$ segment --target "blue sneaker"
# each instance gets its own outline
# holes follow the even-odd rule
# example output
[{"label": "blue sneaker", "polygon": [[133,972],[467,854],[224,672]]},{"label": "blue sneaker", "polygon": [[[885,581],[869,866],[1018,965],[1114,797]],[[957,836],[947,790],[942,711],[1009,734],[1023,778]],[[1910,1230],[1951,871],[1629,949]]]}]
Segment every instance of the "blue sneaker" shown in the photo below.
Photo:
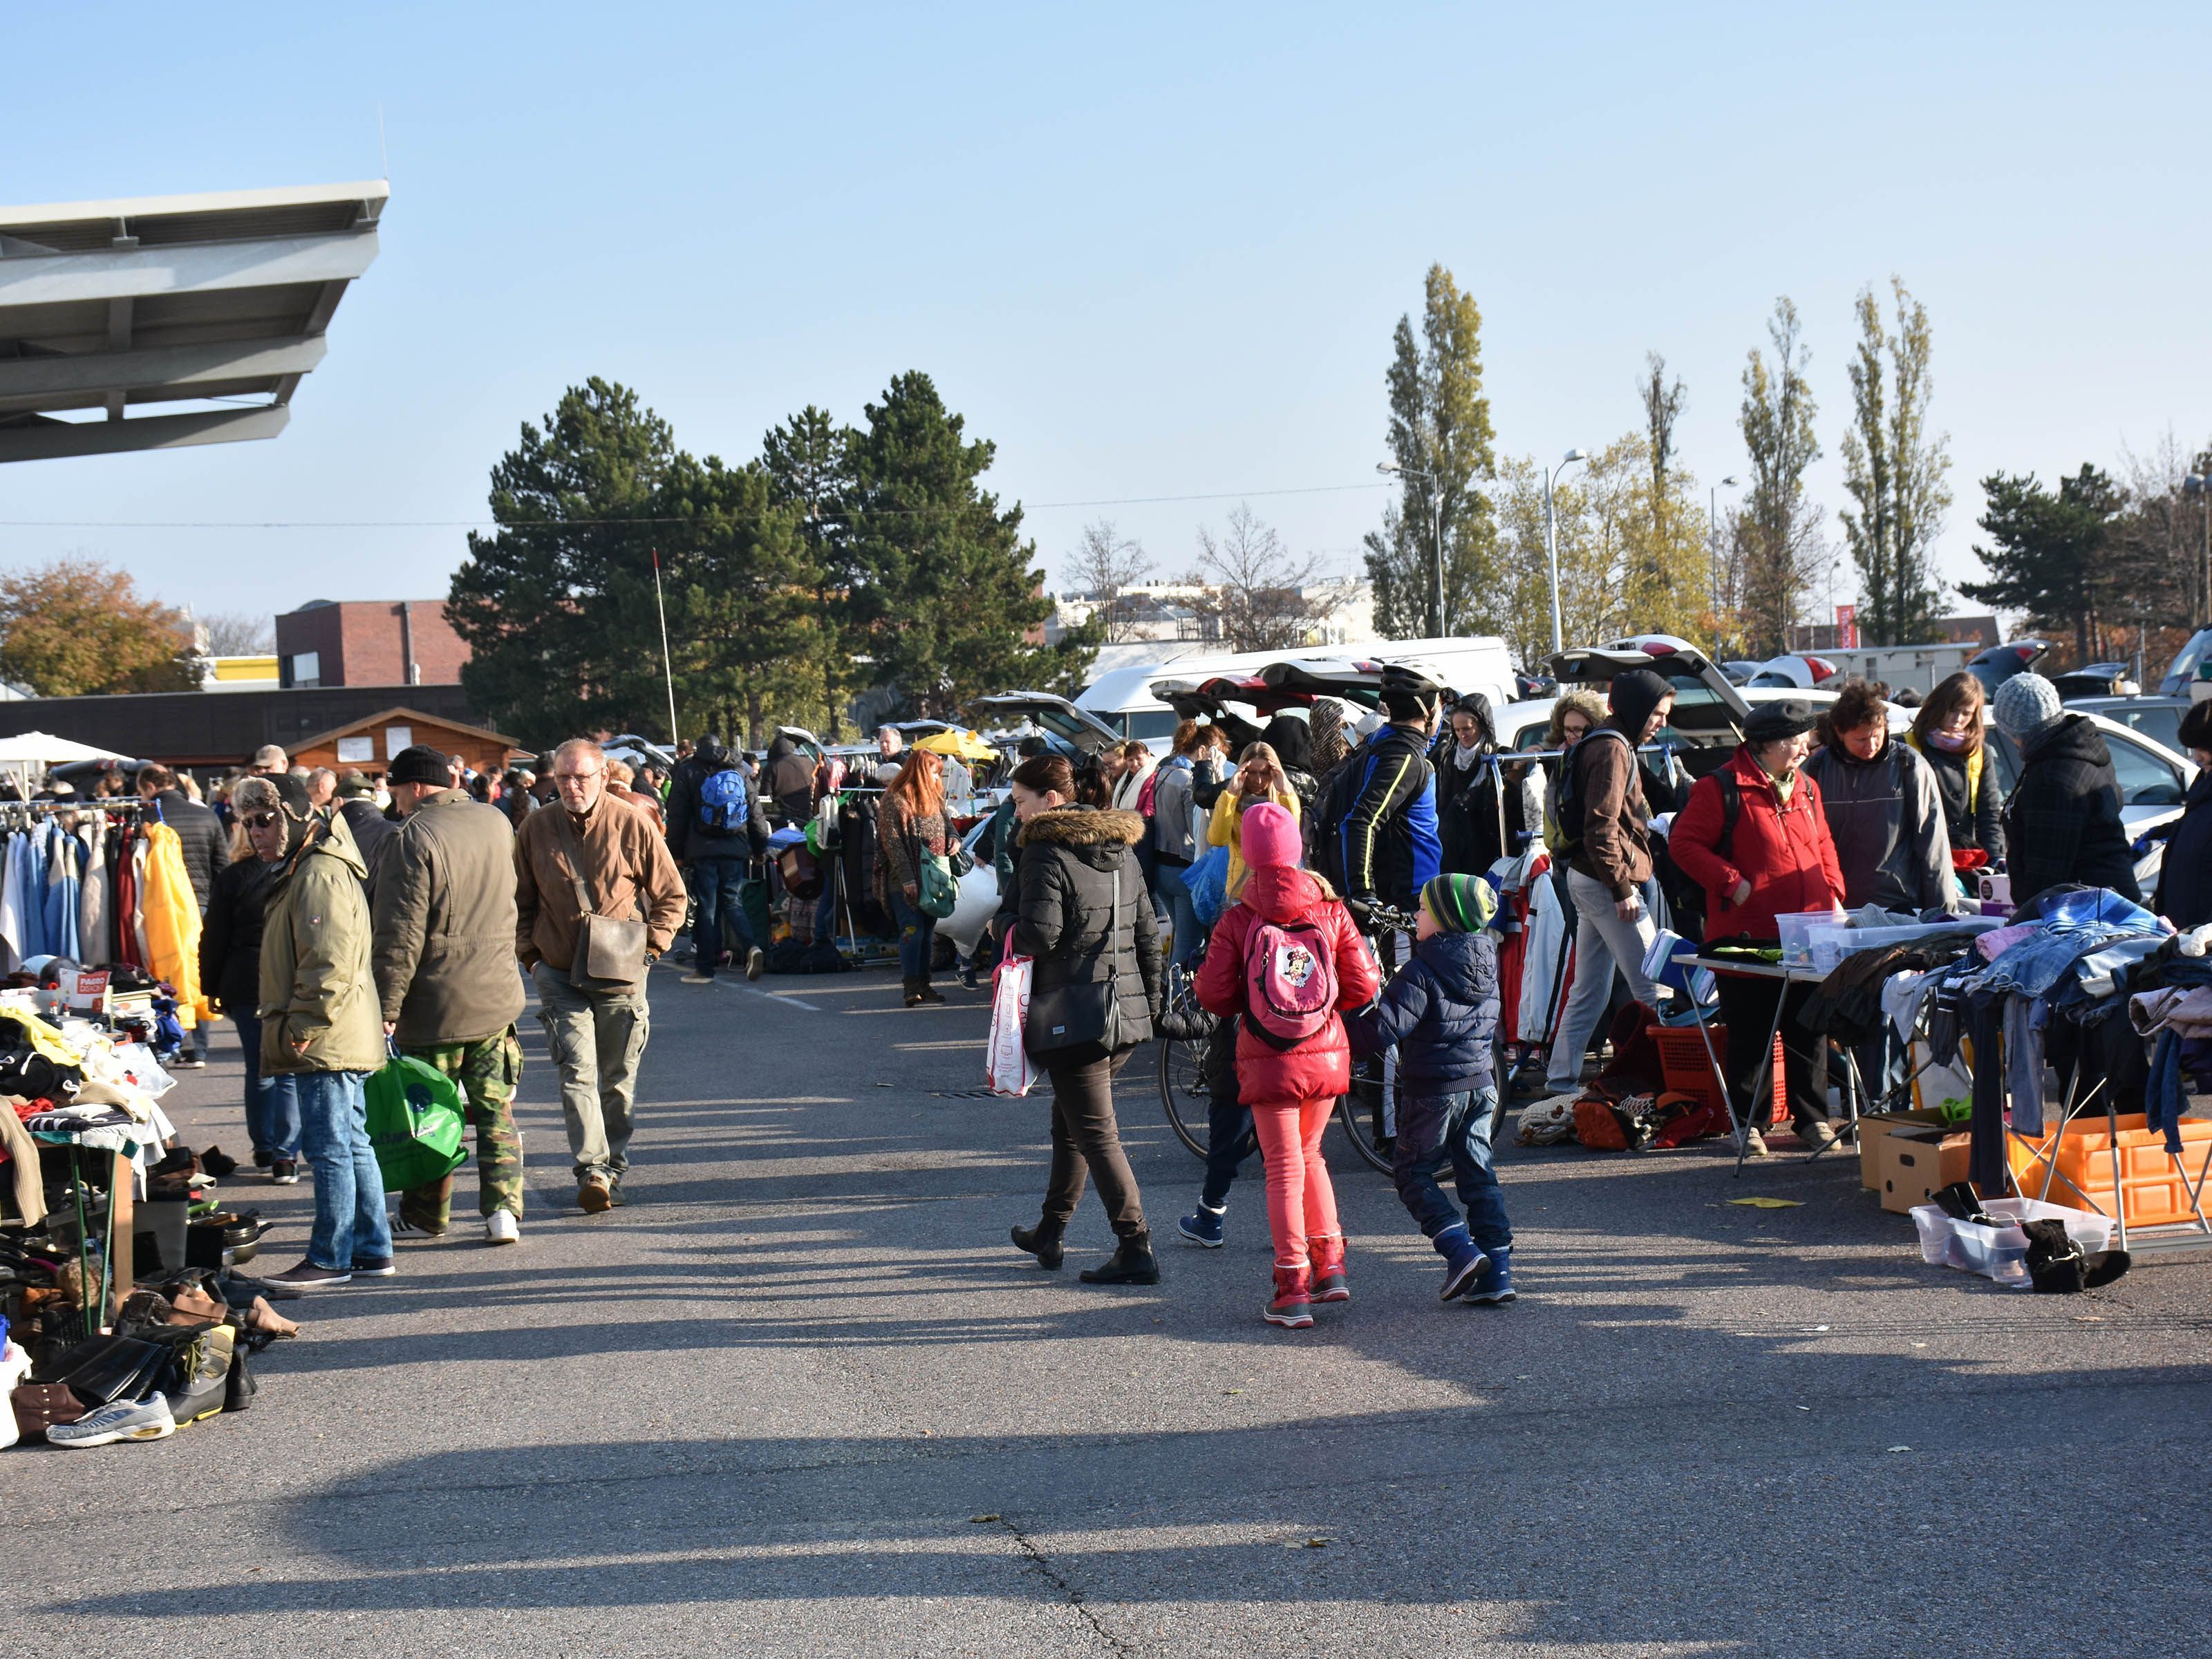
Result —
[{"label": "blue sneaker", "polygon": [[1473,1287],[1467,1292],[1466,1299],[1471,1303],[1504,1304],[1517,1299],[1512,1285],[1510,1271],[1511,1249],[1508,1247],[1490,1252],[1486,1268],[1477,1278]]},{"label": "blue sneaker", "polygon": [[1486,1267],[1489,1260],[1473,1242],[1464,1224],[1454,1224],[1442,1231],[1431,1242],[1434,1249],[1446,1259],[1447,1267],[1444,1282],[1439,1291],[1441,1300],[1448,1302],[1462,1296]]},{"label": "blue sneaker", "polygon": [[1178,1231],[1186,1241],[1209,1249],[1222,1249],[1224,1243],[1224,1221],[1226,1206],[1218,1208],[1206,1206],[1201,1199],[1195,1213],[1182,1218],[1178,1223]]}]

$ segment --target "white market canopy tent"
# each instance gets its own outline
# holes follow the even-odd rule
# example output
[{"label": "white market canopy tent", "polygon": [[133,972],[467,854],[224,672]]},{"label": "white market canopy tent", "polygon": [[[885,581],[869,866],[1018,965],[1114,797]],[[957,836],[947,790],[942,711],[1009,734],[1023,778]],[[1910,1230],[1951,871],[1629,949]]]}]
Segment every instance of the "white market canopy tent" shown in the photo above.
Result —
[{"label": "white market canopy tent", "polygon": [[87,761],[130,761],[134,758],[50,734],[34,732],[0,738],[0,767],[57,766]]},{"label": "white market canopy tent", "polygon": [[[325,335],[344,291],[373,262],[389,184],[381,180],[292,189],[262,190],[0,209],[0,463],[273,437],[286,425],[293,392],[325,355]],[[157,404],[199,404],[187,410],[126,416],[128,409]]]}]

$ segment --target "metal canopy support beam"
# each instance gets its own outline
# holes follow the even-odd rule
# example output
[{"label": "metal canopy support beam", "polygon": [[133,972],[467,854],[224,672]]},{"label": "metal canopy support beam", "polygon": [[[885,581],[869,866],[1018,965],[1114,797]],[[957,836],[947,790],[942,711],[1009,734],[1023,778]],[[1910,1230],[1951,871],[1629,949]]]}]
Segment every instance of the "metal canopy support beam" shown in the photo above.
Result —
[{"label": "metal canopy support beam", "polygon": [[246,241],[184,244],[0,260],[0,307],[352,281],[363,274],[378,252],[376,230],[366,228],[325,234],[269,238]]},{"label": "metal canopy support beam", "polygon": [[0,463],[162,449],[210,443],[274,438],[289,422],[289,410],[279,407],[258,408],[73,423],[55,422],[21,427],[0,427]]},{"label": "metal canopy support beam", "polygon": [[[327,329],[349,285],[344,281],[331,281],[325,283],[309,313],[303,332],[319,339]],[[289,404],[297,389],[302,374],[315,365],[311,362],[300,370],[286,372],[275,387],[274,402],[280,406]]]},{"label": "metal canopy support beam", "polygon": [[150,391],[214,380],[272,375],[298,376],[313,369],[326,354],[326,339],[320,336],[191,344],[53,356],[0,359],[0,399],[92,393],[112,388]]}]

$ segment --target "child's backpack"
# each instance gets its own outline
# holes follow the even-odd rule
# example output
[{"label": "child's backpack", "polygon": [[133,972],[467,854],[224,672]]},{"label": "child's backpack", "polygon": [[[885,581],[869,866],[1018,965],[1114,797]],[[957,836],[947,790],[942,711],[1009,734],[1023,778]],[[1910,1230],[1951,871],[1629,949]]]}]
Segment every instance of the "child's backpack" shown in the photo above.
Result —
[{"label": "child's backpack", "polygon": [[1284,923],[1261,918],[1246,939],[1246,996],[1249,1030],[1273,1047],[1287,1052],[1326,1030],[1337,1001],[1339,988],[1328,934],[1310,920]]},{"label": "child's backpack", "polygon": [[699,817],[703,827],[726,834],[741,831],[745,826],[748,812],[748,795],[743,774],[734,768],[713,774],[701,782],[699,793]]}]

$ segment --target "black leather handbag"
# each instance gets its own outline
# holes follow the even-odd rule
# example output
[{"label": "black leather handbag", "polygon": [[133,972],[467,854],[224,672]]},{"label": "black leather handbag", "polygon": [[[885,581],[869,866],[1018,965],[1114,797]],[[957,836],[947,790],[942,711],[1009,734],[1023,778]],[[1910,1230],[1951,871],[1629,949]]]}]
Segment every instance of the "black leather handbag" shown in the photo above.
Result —
[{"label": "black leather handbag", "polygon": [[1024,1019],[1024,1044],[1030,1055],[1037,1056],[1090,1044],[1102,1044],[1109,1054],[1122,1047],[1117,948],[1119,921],[1120,870],[1114,872],[1114,899],[1103,947],[1109,965],[1105,980],[1066,983],[1032,994]]}]

